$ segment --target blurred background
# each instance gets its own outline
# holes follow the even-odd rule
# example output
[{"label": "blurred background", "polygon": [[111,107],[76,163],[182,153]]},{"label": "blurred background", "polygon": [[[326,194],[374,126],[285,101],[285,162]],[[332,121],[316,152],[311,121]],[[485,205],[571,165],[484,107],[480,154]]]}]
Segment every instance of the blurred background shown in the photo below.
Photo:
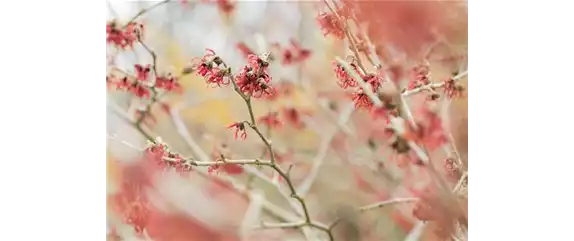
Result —
[{"label": "blurred background", "polygon": [[[253,100],[254,112],[257,118],[277,111],[286,124],[279,128],[262,127],[264,134],[271,139],[280,166],[289,172],[290,179],[304,198],[313,219],[325,225],[342,216],[345,220],[333,230],[336,240],[451,240],[457,237],[437,235],[432,223],[425,225],[413,216],[413,202],[399,204],[366,212],[359,215],[349,210],[383,200],[416,196],[413,191],[426,187],[432,177],[418,165],[405,165],[381,135],[386,126],[373,120],[369,113],[356,110],[351,99],[338,85],[333,70],[333,61],[337,55],[342,58],[352,54],[346,41],[324,36],[316,20],[318,12],[327,10],[321,1],[235,1],[231,12],[225,13],[216,1],[171,1],[141,15],[136,21],[145,25],[145,44],[157,54],[157,70],[161,73],[179,73],[196,57],[203,56],[207,47],[211,49],[236,71],[248,62],[237,44],[243,44],[256,53],[271,52],[277,56],[282,56],[276,46],[287,47],[294,41],[311,52],[310,58],[300,63],[284,64],[274,60],[270,67],[271,83],[281,91],[277,100]],[[126,214],[126,202],[118,194],[126,191],[125,180],[144,174],[125,171],[139,161],[148,141],[132,126],[137,112],[149,104],[128,93],[107,89],[108,180],[108,240],[329,240],[325,233],[315,228],[291,229],[258,229],[265,223],[295,222],[301,219],[302,210],[297,202],[289,196],[289,189],[269,167],[244,166],[242,173],[209,173],[202,166],[185,176],[168,173],[151,177],[155,189],[142,191],[155,211],[132,216]],[[270,158],[256,132],[247,129],[247,140],[235,140],[228,126],[238,121],[250,119],[244,101],[229,87],[215,88],[206,84],[202,77],[190,74],[178,78],[183,90],[181,94],[166,94],[151,110],[154,120],[146,123],[146,128],[154,137],[159,136],[175,153],[199,159],[216,157],[221,154],[230,159]],[[453,1],[444,12],[411,0],[409,7],[390,5],[378,8],[380,13],[398,12],[396,17],[380,20],[404,25],[380,24],[380,28],[392,28],[380,38],[381,45],[391,48],[382,59],[408,69],[416,62],[411,56],[412,48],[429,49],[439,38],[427,39],[410,33],[419,32],[420,22],[431,23],[423,28],[434,33],[447,43],[436,48],[428,59],[432,70],[431,80],[439,82],[466,69],[466,3]],[[466,98],[458,100],[440,99],[441,116],[453,142],[466,163]],[[120,70],[134,75],[134,64],[150,64],[154,60],[142,45],[135,45],[133,50],[126,51],[107,46],[108,74]],[[158,3],[143,1],[107,1],[107,19],[125,23],[141,11]],[[440,149],[429,153],[437,170],[448,180],[443,161],[451,154]],[[146,219],[144,235],[139,235],[133,227],[134,218]],[[409,97],[408,103],[415,111],[426,95]],[[411,45],[392,46],[392,42],[407,37]],[[444,61],[453,56],[465,56],[454,61]],[[445,22],[457,28],[440,28]],[[457,185],[457,178],[448,182],[451,187]],[[417,9],[419,15],[412,15],[411,7]],[[460,82],[467,86],[465,76]],[[374,18],[365,11],[365,17]],[[465,193],[460,197],[466,202]]]}]

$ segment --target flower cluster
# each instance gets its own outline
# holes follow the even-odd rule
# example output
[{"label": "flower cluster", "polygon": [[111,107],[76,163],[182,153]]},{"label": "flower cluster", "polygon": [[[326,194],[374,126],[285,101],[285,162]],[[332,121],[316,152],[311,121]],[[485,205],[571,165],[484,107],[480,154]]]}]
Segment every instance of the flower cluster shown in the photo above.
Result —
[{"label": "flower cluster", "polygon": [[240,91],[244,94],[256,98],[268,97],[275,94],[275,91],[273,87],[269,85],[271,78],[268,73],[269,62],[256,55],[248,55],[248,64],[242,68],[239,74],[235,77],[235,81],[238,86]]},{"label": "flower cluster", "polygon": [[426,65],[421,65],[414,67],[411,72],[411,77],[409,81],[407,89],[411,90],[419,87],[424,85],[428,85],[430,83],[429,74],[429,67]]},{"label": "flower cluster", "polygon": [[150,81],[151,66],[149,64],[144,66],[137,63],[134,67],[136,72],[135,77],[131,77],[125,76],[119,79],[114,76],[106,76],[106,83],[108,88],[114,86],[118,90],[122,90],[131,93],[140,98],[145,98],[149,99],[152,91],[152,89],[158,90],[159,89],[169,92],[175,91],[181,93],[182,89],[176,78],[170,74],[163,76],[153,76],[155,79],[154,83]]},{"label": "flower cluster", "polygon": [[279,44],[274,44],[273,46],[278,49],[281,53],[281,64],[286,65],[288,65],[296,63],[301,63],[308,59],[311,55],[311,50],[302,48],[298,42],[294,39],[290,39],[290,46],[283,48],[280,47]]},{"label": "flower cluster", "polygon": [[[341,88],[346,89],[350,87],[356,87],[358,84],[345,70],[337,61],[333,61],[333,66],[336,77],[338,81],[337,83]],[[355,70],[355,71],[359,72],[356,65],[354,63],[350,64]]]},{"label": "flower cluster", "polygon": [[270,128],[275,129],[280,128],[283,124],[278,117],[278,112],[272,112],[268,114],[259,118],[258,121],[259,122],[263,124],[268,126]]},{"label": "flower cluster", "polygon": [[231,73],[229,68],[225,68],[221,59],[214,51],[210,49],[206,49],[206,53],[204,55],[200,60],[199,64],[193,67],[194,71],[200,76],[204,77],[204,78],[208,84],[214,84],[218,87],[222,85],[226,86],[230,84],[230,79],[229,77]]},{"label": "flower cluster", "polygon": [[150,206],[151,204],[146,195],[143,194],[141,185],[127,181],[123,181],[120,186],[121,192],[112,196],[110,202],[111,207],[122,216],[124,224],[132,225],[136,234],[141,235],[149,222],[150,216]]},{"label": "flower cluster", "polygon": [[319,13],[316,19],[321,29],[324,36],[331,35],[339,39],[343,39],[345,37],[344,24],[335,14],[331,13],[321,12],[323,13]]},{"label": "flower cluster", "polygon": [[[374,104],[370,98],[368,97],[363,88],[360,88],[353,93],[353,98],[352,98],[355,103],[355,107],[358,108],[362,108],[371,111],[374,109]],[[365,82],[370,86],[374,93],[377,93],[383,81],[382,77],[380,75],[374,74],[366,74],[361,76],[364,82]]]},{"label": "flower cluster", "polygon": [[162,169],[171,168],[175,169],[178,172],[187,172],[192,170],[191,166],[184,158],[177,154],[171,153],[166,145],[161,143],[157,143],[159,144],[154,144],[150,146],[144,150],[144,154],[147,161],[150,161],[155,164]]},{"label": "flower cluster", "polygon": [[133,47],[134,42],[143,36],[143,29],[144,31],[143,25],[133,22],[128,23],[125,28],[121,28],[116,21],[109,21],[106,26],[106,42],[113,45],[123,49],[127,47]]},{"label": "flower cluster", "polygon": [[452,77],[450,77],[443,83],[445,83],[444,88],[444,92],[447,97],[451,99],[454,98],[462,97],[463,96],[464,88],[463,86],[456,83]]}]

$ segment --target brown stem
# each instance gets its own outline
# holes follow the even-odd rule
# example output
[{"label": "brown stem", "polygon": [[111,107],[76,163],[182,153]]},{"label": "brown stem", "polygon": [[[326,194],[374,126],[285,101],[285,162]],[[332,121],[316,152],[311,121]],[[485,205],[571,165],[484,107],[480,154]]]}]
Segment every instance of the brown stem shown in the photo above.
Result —
[{"label": "brown stem", "polygon": [[[328,235],[330,240],[333,241],[333,236],[331,232],[328,228],[316,223],[312,221],[305,201],[297,192],[288,174],[284,171],[276,164],[274,151],[271,143],[262,133],[256,123],[250,96],[245,95],[240,89],[236,82],[231,73],[229,75],[232,84],[236,93],[241,96],[244,100],[247,106],[250,118],[250,122],[242,122],[248,124],[251,129],[253,129],[264,143],[267,148],[270,155],[270,161],[268,165],[272,168],[284,179],[287,184],[291,194],[291,197],[297,200],[300,204],[304,214],[304,223],[300,226],[307,226],[314,227],[321,230],[325,231]],[[223,60],[222,63],[225,68],[229,68],[227,64]]]}]

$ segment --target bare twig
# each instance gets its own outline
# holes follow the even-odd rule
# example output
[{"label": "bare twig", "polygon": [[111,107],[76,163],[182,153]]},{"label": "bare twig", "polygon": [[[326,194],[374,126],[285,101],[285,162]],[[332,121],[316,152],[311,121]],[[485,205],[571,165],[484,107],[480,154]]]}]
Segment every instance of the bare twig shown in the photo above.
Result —
[{"label": "bare twig", "polygon": [[[306,179],[303,180],[298,189],[301,196],[305,196],[309,190],[317,176],[321,167],[324,162],[325,157],[327,153],[331,142],[335,136],[338,131],[338,127],[327,134],[323,139],[320,145],[318,153],[314,159],[312,168],[308,175]],[[346,123],[352,114],[354,110],[354,105],[349,105],[341,114],[337,122],[338,126],[344,126],[344,123]]]},{"label": "bare twig", "polygon": [[160,2],[159,2],[145,9],[140,10],[137,14],[128,21],[124,27],[125,27],[130,23],[134,21],[141,16],[157,7],[167,3],[168,2],[172,0],[165,0]]},{"label": "bare twig", "polygon": [[[419,200],[418,198],[398,198],[394,199],[386,200],[384,201],[375,203],[360,207],[355,210],[360,213],[364,212],[396,204],[407,203],[415,202]],[[342,219],[343,218],[339,217],[329,225],[329,229],[332,230]]]},{"label": "bare twig", "polygon": [[[403,96],[410,96],[421,92],[425,90],[432,90],[434,89],[443,87],[445,84],[444,80],[443,82],[427,84],[411,90],[405,90],[400,94]],[[452,78],[452,79],[456,81],[461,79],[468,75],[468,70],[466,70]]]},{"label": "bare twig", "polygon": [[456,194],[463,186],[465,182],[468,177],[468,172],[465,171],[457,183],[452,192]]},{"label": "bare twig", "polygon": [[[290,191],[290,196],[299,202],[302,210],[303,210],[305,226],[315,227],[324,231],[328,234],[330,240],[332,241],[333,237],[331,231],[316,223],[312,221],[305,201],[297,192],[290,178],[287,174],[280,166],[276,164],[275,159],[274,151],[271,143],[262,133],[259,129],[256,122],[251,101],[251,96],[246,95],[242,92],[232,76],[230,76],[231,82],[233,86],[235,91],[245,102],[247,106],[250,120],[249,122],[246,121],[242,122],[246,124],[253,130],[254,130],[267,147],[270,157],[270,162],[269,166],[277,172],[283,179],[287,185]],[[222,60],[223,67],[228,68],[228,65]]]}]

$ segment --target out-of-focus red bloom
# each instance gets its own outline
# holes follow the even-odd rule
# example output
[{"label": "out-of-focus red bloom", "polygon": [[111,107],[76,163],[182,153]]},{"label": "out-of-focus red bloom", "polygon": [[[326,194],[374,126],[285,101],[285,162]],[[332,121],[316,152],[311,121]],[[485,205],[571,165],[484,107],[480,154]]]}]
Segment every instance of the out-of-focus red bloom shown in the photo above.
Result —
[{"label": "out-of-focus red bloom", "polygon": [[230,234],[219,230],[213,230],[200,221],[186,215],[180,214],[169,214],[163,213],[159,210],[155,210],[154,212],[151,212],[147,229],[147,233],[152,240],[159,241],[237,241],[238,239]]},{"label": "out-of-focus red bloom", "polygon": [[245,59],[248,59],[248,56],[251,55],[255,55],[255,53],[243,42],[241,42],[236,45],[237,48]]},{"label": "out-of-focus red bloom", "polygon": [[274,84],[274,93],[271,95],[266,95],[261,98],[267,100],[271,101],[275,101],[281,97],[288,97],[292,95],[293,91],[295,88],[294,84],[287,82],[283,81],[276,84]]},{"label": "out-of-focus red bloom", "polygon": [[279,128],[281,127],[283,123],[279,120],[277,112],[273,112],[259,118],[258,121],[259,122],[264,124],[268,126],[273,129]]},{"label": "out-of-focus red bloom", "polygon": [[236,164],[232,164],[228,163],[226,164],[215,164],[208,167],[208,173],[219,172],[223,172],[230,175],[236,175],[240,174],[244,172],[243,167],[240,166],[242,165]]},{"label": "out-of-focus red bloom", "polygon": [[423,108],[422,112],[424,116],[424,120],[420,124],[420,132],[419,136],[421,137],[423,143],[431,150],[433,150],[447,142],[447,139],[445,135],[441,120],[437,113],[430,111],[426,108]]},{"label": "out-of-focus red bloom", "polygon": [[301,129],[305,128],[305,124],[301,118],[303,114],[310,114],[308,113],[302,113],[302,112],[294,108],[283,108],[282,111],[283,116],[285,121],[292,126],[297,129]]},{"label": "out-of-focus red bloom", "polygon": [[426,65],[419,65],[415,67],[414,67],[411,72],[411,77],[408,84],[408,89],[411,90],[421,86],[430,84],[429,75],[429,67]]},{"label": "out-of-focus red bloom", "polygon": [[452,77],[449,77],[445,82],[444,88],[444,92],[447,97],[451,99],[456,98],[462,97],[464,92],[464,88],[463,86],[456,83]]},{"label": "out-of-focus red bloom", "polygon": [[149,126],[155,126],[153,125],[157,124],[157,120],[153,114],[144,110],[139,110],[135,112],[135,116],[137,120],[138,119],[142,118],[143,123]]},{"label": "out-of-focus red bloom", "polygon": [[302,48],[298,42],[294,39],[290,39],[290,46],[285,48],[281,48],[278,43],[273,46],[277,48],[281,51],[281,63],[284,65],[288,65],[296,63],[301,63],[308,59],[311,55],[311,50]]},{"label": "out-of-focus red bloom", "polygon": [[180,93],[181,93],[182,89],[181,85],[178,82],[176,78],[170,74],[169,74],[165,76],[158,76],[156,79],[155,87],[157,88],[164,89],[169,92],[174,91]]},{"label": "out-of-focus red bloom", "polygon": [[396,209],[392,211],[391,216],[392,220],[405,232],[411,231],[410,230],[414,227],[413,222],[407,219],[404,214],[403,215],[400,211]]},{"label": "out-of-focus red bloom", "polygon": [[151,92],[150,92],[149,88],[140,83],[136,82],[134,82],[127,86],[128,93],[129,92],[130,92],[140,98],[145,98],[149,99],[150,97]]},{"label": "out-of-focus red bloom", "polygon": [[362,190],[367,192],[372,193],[376,192],[375,188],[368,182],[365,180],[357,168],[351,168],[352,176],[353,174],[353,179],[358,188]]},{"label": "out-of-focus red bloom", "polygon": [[457,42],[466,41],[467,35],[468,17],[466,3],[455,1],[421,1],[396,0],[392,1],[354,1],[353,8],[359,21],[364,22],[368,22],[368,34],[374,43],[386,46],[391,46],[395,49],[406,54],[411,59],[418,59],[423,55],[427,47],[432,43],[443,37],[450,43]]},{"label": "out-of-focus red bloom", "polygon": [[171,113],[171,108],[169,104],[165,103],[159,103],[161,110],[166,113],[169,114]]},{"label": "out-of-focus red bloom", "polygon": [[245,140],[247,136],[246,128],[245,127],[245,123],[241,122],[237,122],[235,123],[234,123],[229,126],[228,125],[228,129],[234,129],[234,138],[237,139],[241,138],[239,139]]},{"label": "out-of-focus red bloom", "polygon": [[108,202],[113,210],[122,218],[124,223],[133,226],[135,231],[138,235],[142,234],[148,223],[150,214],[150,204],[141,184],[130,180],[125,180],[121,182],[120,187],[119,186],[120,191],[109,197]]},{"label": "out-of-focus red bloom", "polygon": [[218,8],[221,12],[225,14],[229,14],[233,11],[235,7],[233,3],[232,4],[230,0],[202,0],[202,2],[207,3],[212,3],[216,4]]},{"label": "out-of-focus red bloom", "polygon": [[331,35],[339,39],[343,39],[345,37],[344,28],[344,23],[337,18],[333,13],[329,13],[324,12],[320,13],[319,13],[316,19],[322,31],[324,36]]},{"label": "out-of-focus red bloom", "polygon": [[[216,230],[194,218],[181,212],[166,212],[154,206],[147,194],[153,192],[156,187],[153,184],[150,173],[144,171],[146,168],[140,164],[130,165],[124,166],[120,169],[122,174],[120,176],[121,183],[116,193],[108,197],[108,203],[114,212],[122,218],[126,224],[133,226],[136,232],[141,235],[144,231],[151,240],[160,241],[186,241],[190,240],[221,241],[236,241],[234,234],[220,230]],[[162,149],[158,147],[156,151]]]},{"label": "out-of-focus red bloom", "polygon": [[143,66],[139,64],[135,64],[136,76],[137,80],[144,81],[148,80],[150,71],[151,71],[150,64]]},{"label": "out-of-focus red bloom", "polygon": [[143,36],[143,25],[133,22],[128,23],[125,29],[121,28],[116,21],[111,21],[106,24],[106,41],[108,44],[112,44],[120,48],[133,47],[133,44],[138,38]]},{"label": "out-of-focus red bloom", "polygon": [[421,191],[411,190],[414,194],[420,198],[413,209],[413,215],[418,219],[422,221],[428,221],[437,224],[433,231],[439,236],[445,238],[450,236],[454,230],[454,222],[458,220],[459,221],[465,222],[465,213],[457,207],[458,201],[454,202],[449,205],[439,195],[437,187],[432,186],[428,186]]}]

